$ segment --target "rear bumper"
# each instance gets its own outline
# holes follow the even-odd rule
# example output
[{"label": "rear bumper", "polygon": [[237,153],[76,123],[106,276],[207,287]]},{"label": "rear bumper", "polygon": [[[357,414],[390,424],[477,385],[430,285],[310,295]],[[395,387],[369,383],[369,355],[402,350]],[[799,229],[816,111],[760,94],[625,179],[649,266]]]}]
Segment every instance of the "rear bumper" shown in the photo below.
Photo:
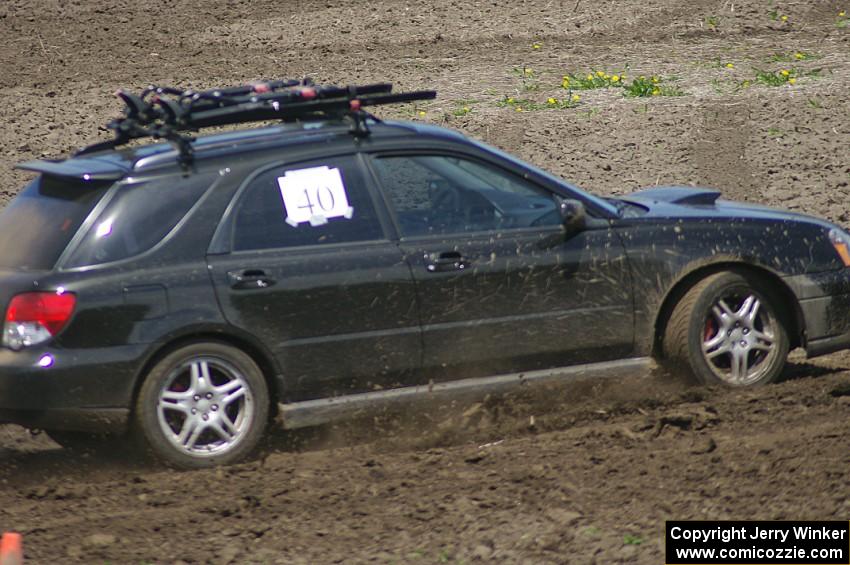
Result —
[{"label": "rear bumper", "polygon": [[145,345],[79,350],[68,350],[37,348],[16,352],[0,348],[0,422],[13,423],[35,428],[109,432],[125,425],[130,411],[136,374],[145,353]]},{"label": "rear bumper", "polygon": [[797,297],[805,330],[805,347],[809,358],[844,349],[850,348],[850,268],[838,271],[790,277],[785,279]]}]

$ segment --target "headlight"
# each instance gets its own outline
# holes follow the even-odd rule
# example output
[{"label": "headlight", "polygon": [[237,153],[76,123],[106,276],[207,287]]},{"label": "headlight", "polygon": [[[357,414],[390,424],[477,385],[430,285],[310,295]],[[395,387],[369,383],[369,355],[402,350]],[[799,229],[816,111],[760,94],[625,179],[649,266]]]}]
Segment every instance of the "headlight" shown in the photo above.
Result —
[{"label": "headlight", "polygon": [[831,229],[828,234],[830,241],[843,263],[845,267],[850,267],[850,236],[841,230],[837,229]]}]

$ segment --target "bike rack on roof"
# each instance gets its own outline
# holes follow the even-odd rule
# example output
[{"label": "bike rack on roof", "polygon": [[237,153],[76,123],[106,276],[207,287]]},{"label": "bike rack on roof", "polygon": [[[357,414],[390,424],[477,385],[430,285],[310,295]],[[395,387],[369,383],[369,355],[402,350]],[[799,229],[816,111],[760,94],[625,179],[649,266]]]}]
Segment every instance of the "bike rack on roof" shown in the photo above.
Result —
[{"label": "bike rack on roof", "polygon": [[364,107],[436,98],[436,91],[420,91],[392,94],[392,84],[382,83],[359,86],[318,86],[306,77],[302,80],[283,80],[201,91],[185,90],[169,87],[148,86],[139,96],[119,90],[116,94],[125,104],[123,117],[111,121],[105,126],[116,134],[113,139],[88,146],[76,152],[75,157],[123,145],[134,139],[149,137],[170,141],[178,150],[178,160],[185,169],[192,163],[194,137],[184,132],[196,132],[202,128],[270,120],[282,120],[286,122],[349,118],[352,122],[350,133],[359,137],[370,135],[366,120],[380,121],[363,110]]}]

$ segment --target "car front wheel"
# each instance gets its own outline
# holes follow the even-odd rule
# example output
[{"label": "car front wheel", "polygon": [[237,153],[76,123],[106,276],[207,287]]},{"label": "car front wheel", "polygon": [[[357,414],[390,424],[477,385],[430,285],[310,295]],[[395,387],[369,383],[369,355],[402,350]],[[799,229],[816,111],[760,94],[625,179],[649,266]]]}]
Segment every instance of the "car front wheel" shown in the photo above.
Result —
[{"label": "car front wheel", "polygon": [[665,329],[663,340],[663,363],[674,370],[687,372],[705,384],[724,384],[739,387],[760,385],[775,381],[784,367],[789,348],[789,339],[779,311],[779,301],[760,278],[744,273],[727,271],[710,275],[689,289],[675,306]]},{"label": "car front wheel", "polygon": [[268,417],[269,403],[268,389],[261,371],[251,357],[231,346],[212,342],[187,345],[168,354],[155,365],[145,378],[137,400],[136,411],[137,431],[151,452],[167,464],[181,468],[199,468],[235,462],[243,458],[254,449],[263,435]]}]

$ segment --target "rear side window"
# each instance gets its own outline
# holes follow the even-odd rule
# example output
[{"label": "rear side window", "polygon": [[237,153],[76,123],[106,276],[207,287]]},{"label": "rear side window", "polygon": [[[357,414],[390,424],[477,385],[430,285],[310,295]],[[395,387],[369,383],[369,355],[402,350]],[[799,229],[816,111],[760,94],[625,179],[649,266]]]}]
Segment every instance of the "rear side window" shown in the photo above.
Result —
[{"label": "rear side window", "polygon": [[233,251],[256,250],[364,241],[382,239],[384,235],[362,173],[354,156],[303,163],[293,166],[272,168],[256,176],[246,188],[236,211],[233,241]]},{"label": "rear side window", "polygon": [[79,181],[42,175],[25,188],[17,197],[12,200],[0,214],[0,268],[31,270],[51,270],[74,235],[112,182]]},{"label": "rear side window", "polygon": [[67,263],[68,268],[112,262],[132,257],[147,251],[164,239],[213,183],[217,174],[204,174],[185,177],[170,176],[139,183],[121,186],[92,225]]}]

